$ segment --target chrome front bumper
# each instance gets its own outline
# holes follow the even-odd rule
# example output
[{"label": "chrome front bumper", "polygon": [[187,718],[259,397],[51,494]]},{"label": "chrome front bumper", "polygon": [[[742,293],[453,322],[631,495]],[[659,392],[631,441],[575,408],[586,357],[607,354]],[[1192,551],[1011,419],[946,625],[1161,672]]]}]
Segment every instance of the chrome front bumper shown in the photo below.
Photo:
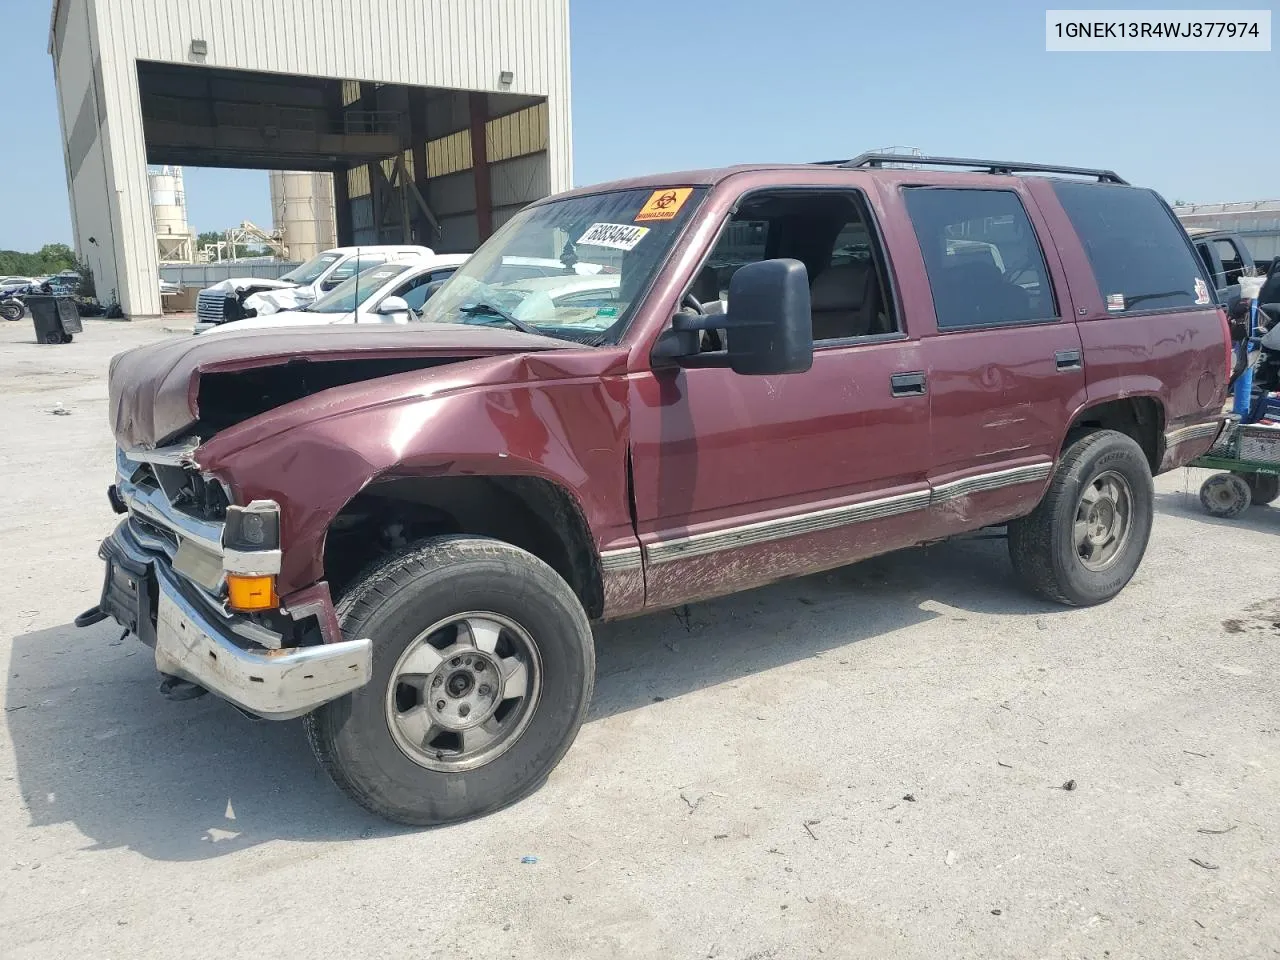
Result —
[{"label": "chrome front bumper", "polygon": [[107,562],[125,568],[130,576],[147,578],[138,588],[139,603],[149,607],[149,597],[154,596],[156,613],[153,621],[149,609],[140,610],[134,623],[124,622],[109,603],[102,608],[154,646],[156,668],[163,674],[177,676],[204,687],[246,711],[264,718],[282,720],[301,716],[368,683],[372,669],[372,642],[366,639],[273,650],[253,646],[234,631],[234,620],[213,608],[212,600],[174,574],[166,558],[144,548],[133,534],[126,519],[103,544],[100,553]]},{"label": "chrome front bumper", "polygon": [[[189,515],[173,507],[164,487],[175,484],[191,453],[187,447],[138,452],[133,458],[117,451],[117,497],[129,514],[98,551],[109,565],[99,608],[154,648],[157,670],[202,686],[252,714],[271,719],[295,718],[365,685],[371,677],[371,640],[343,640],[332,615],[318,617],[321,636],[329,642],[305,646],[288,646],[294,634],[277,633],[257,619],[230,610],[224,601],[225,569],[240,570],[247,561],[255,573],[279,571],[279,550],[243,554],[223,547],[224,524]],[[160,484],[136,485],[131,479],[142,462],[150,463]],[[305,607],[280,612],[294,618],[304,614]],[[271,561],[274,568],[256,568]]]}]

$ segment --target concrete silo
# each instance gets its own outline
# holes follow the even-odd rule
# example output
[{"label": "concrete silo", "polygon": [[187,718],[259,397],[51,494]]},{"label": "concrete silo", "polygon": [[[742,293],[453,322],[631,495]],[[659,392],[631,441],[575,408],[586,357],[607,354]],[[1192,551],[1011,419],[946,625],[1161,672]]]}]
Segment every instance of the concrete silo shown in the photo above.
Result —
[{"label": "concrete silo", "polygon": [[187,222],[182,167],[164,166],[148,172],[149,192],[152,215],[152,223],[156,239],[158,256],[160,263],[188,263],[193,262],[194,236]]},{"label": "concrete silo", "polygon": [[270,188],[274,230],[280,235],[285,246],[285,255],[288,260],[305,261],[322,251],[336,246],[336,223],[332,174],[315,172],[270,171]]}]

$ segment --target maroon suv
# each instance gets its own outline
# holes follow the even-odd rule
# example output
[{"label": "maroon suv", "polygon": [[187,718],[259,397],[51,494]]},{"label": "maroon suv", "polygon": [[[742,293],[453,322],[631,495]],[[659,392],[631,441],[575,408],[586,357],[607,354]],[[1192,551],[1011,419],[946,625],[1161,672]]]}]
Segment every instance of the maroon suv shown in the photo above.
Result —
[{"label": "maroon suv", "polygon": [[915,158],[909,171],[871,154],[846,163],[745,167],[658,176],[586,188],[538,202],[515,215],[427,302],[421,323],[402,328],[284,328],[168,341],[116,357],[109,378],[118,475],[110,500],[126,518],[100,548],[108,567],[101,602],[81,623],[112,616],[152,646],[170,696],[212,691],[257,717],[304,717],[317,756],[341,788],[366,807],[401,823],[438,823],[483,814],[534,791],[572,743],[590,700],[595,662],[590,622],[669,608],[991,525],[1006,524],[1014,572],[1034,591],[1065,604],[1099,604],[1121,591],[1142,559],[1153,520],[1152,476],[1206,452],[1218,433],[1230,358],[1228,324],[1189,241],[1162,199],[1105,171]]}]

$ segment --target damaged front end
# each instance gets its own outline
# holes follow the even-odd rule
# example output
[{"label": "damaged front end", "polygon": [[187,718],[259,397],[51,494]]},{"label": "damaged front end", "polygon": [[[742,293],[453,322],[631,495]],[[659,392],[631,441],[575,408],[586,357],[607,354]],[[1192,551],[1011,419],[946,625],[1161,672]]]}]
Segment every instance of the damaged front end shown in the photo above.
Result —
[{"label": "damaged front end", "polygon": [[[109,409],[117,447],[115,482],[108,492],[113,508],[125,518],[98,551],[107,565],[99,607],[81,616],[82,626],[109,616],[153,647],[160,673],[212,691],[255,716],[283,719],[302,715],[367,683],[371,670],[371,642],[358,637],[344,640],[321,563],[328,520],[393,458],[398,429],[426,427],[422,414],[433,396],[457,395],[489,377],[504,382],[524,369],[531,354],[564,349],[564,342],[511,331],[452,324],[404,330],[351,328],[267,330],[163,341],[114,356],[109,373]],[[363,411],[372,428],[343,424]]]},{"label": "damaged front end", "polygon": [[158,449],[117,451],[116,481],[108,493],[114,510],[128,515],[98,549],[106,567],[100,605],[77,620],[86,624],[110,616],[153,648],[158,671],[215,693],[253,716],[289,720],[365,685],[371,674],[371,640],[343,640],[326,586],[320,585],[282,599],[275,594],[281,560],[279,506],[264,499],[236,506],[220,481],[201,472],[188,445]]}]

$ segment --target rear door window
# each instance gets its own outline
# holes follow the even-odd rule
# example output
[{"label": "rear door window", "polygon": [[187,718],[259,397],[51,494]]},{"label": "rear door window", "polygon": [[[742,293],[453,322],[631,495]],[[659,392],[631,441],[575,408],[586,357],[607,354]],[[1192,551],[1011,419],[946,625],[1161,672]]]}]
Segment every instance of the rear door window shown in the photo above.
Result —
[{"label": "rear door window", "polygon": [[1084,247],[1108,312],[1167,310],[1207,305],[1212,302],[1203,266],[1172,213],[1153,191],[1123,185],[1057,181],[1052,186]]},{"label": "rear door window", "polygon": [[994,326],[1053,320],[1058,313],[1038,237],[1017,194],[1004,190],[912,187],[905,190],[907,208],[925,261],[939,330]]}]

